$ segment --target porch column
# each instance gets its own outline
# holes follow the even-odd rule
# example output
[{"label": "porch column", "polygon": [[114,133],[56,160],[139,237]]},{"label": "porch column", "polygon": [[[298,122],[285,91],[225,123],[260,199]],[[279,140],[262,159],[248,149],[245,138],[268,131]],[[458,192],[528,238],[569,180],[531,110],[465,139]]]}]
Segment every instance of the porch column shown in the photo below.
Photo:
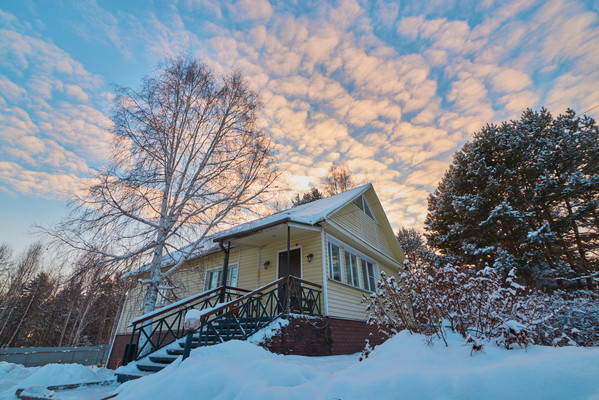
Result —
[{"label": "porch column", "polygon": [[230,244],[231,246],[230,240],[227,245],[226,249],[221,241],[219,244],[225,255],[224,258],[223,272],[222,276],[221,285],[223,287],[220,294],[219,301],[222,304],[225,300],[225,295],[226,289],[225,287],[227,283],[228,267],[229,262]]},{"label": "porch column", "polygon": [[290,227],[288,223],[287,225],[287,276],[291,275],[290,274]]}]

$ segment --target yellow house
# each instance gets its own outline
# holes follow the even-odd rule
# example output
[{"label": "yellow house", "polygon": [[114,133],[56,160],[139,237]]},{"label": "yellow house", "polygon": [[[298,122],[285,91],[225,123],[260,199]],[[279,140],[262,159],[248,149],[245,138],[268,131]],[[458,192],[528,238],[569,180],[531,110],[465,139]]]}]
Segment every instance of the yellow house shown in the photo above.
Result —
[{"label": "yellow house", "polygon": [[[366,316],[362,298],[375,291],[381,270],[390,275],[403,267],[404,256],[379,200],[370,183],[330,197],[299,206],[217,233],[204,242],[194,257],[183,265],[160,290],[158,313],[165,313],[202,296],[213,293],[223,284],[236,289],[237,296],[251,297],[257,293],[264,294],[270,283],[291,275],[301,279],[296,282],[302,289],[302,296],[309,296],[311,300],[303,300],[301,308],[307,311],[306,304],[310,305],[309,314],[323,317],[327,325],[327,340],[331,343],[329,354],[352,353],[361,350],[371,329],[365,322]],[[131,322],[141,323],[143,288],[139,283],[133,285],[127,296],[112,349],[109,366],[114,368],[121,360],[125,347],[132,342]],[[134,280],[144,277],[144,267],[127,275]],[[219,298],[220,304],[235,298]],[[165,268],[174,261],[165,258]],[[207,308],[214,304],[207,302],[203,307]],[[284,304],[278,303],[279,312]],[[281,291],[272,290],[275,296]],[[154,322],[158,314],[153,314]]]}]

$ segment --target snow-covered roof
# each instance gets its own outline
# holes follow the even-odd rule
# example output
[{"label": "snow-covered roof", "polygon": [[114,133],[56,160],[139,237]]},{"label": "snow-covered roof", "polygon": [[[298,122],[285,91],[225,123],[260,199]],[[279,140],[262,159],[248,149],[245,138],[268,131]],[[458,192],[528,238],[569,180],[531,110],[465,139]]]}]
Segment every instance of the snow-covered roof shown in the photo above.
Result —
[{"label": "snow-covered roof", "polygon": [[314,225],[323,221],[330,215],[339,209],[348,204],[371,187],[371,184],[366,184],[329,197],[291,208],[256,220],[241,224],[213,235],[214,240],[232,236],[241,235],[245,232],[254,231],[278,223],[289,222],[293,222],[301,224]]},{"label": "snow-covered roof", "polygon": [[[352,201],[371,187],[371,184],[366,184],[329,197],[291,208],[271,215],[238,225],[229,229],[223,230],[205,238],[195,251],[192,252],[189,258],[196,258],[219,250],[219,244],[215,242],[224,238],[239,236],[271,226],[281,223],[292,222],[301,224],[314,225],[323,221],[329,216]],[[189,245],[176,251],[164,256],[161,262],[161,268],[174,264],[179,261],[181,256],[187,256]],[[149,263],[123,275],[124,278],[140,274],[150,269]]]}]

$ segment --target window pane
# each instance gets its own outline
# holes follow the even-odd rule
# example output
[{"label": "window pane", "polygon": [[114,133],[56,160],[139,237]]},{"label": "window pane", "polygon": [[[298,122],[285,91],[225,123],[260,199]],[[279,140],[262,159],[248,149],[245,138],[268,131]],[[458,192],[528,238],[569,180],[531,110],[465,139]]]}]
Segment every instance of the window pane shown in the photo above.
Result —
[{"label": "window pane", "polygon": [[371,287],[369,286],[370,282],[367,267],[367,263],[366,261],[362,259],[361,262],[362,271],[363,283],[363,288],[367,290],[372,291]]},{"label": "window pane", "polygon": [[345,257],[346,283],[355,286],[359,286],[359,279],[358,270],[357,257],[355,254],[345,251]]},{"label": "window pane", "polygon": [[368,278],[371,292],[376,290],[376,285],[375,268],[373,264],[369,262],[367,263],[368,267]]},{"label": "window pane", "polygon": [[374,217],[367,202],[365,200],[364,203],[364,211],[370,218],[374,220]]},{"label": "window pane", "polygon": [[350,284],[352,284],[352,271],[350,258],[350,254],[346,250],[345,253],[345,270],[346,274],[345,279],[345,283]]},{"label": "window pane", "polygon": [[357,260],[357,256],[353,254],[352,253],[350,258],[352,263],[352,271],[353,285],[357,287],[359,287],[359,277]]},{"label": "window pane", "polygon": [[337,281],[341,281],[341,273],[340,258],[340,254],[339,247],[329,242],[329,252],[330,258],[329,262],[330,266],[330,278]]},{"label": "window pane", "polygon": [[236,266],[232,267],[231,267],[229,271],[229,276],[227,282],[228,285],[231,286],[236,287],[237,285],[238,271],[238,267]]},{"label": "window pane", "polygon": [[207,271],[204,285],[204,289],[205,291],[213,289],[212,284],[213,277],[214,271]]},{"label": "window pane", "polygon": [[362,198],[361,196],[359,197],[355,200],[354,199],[354,203],[359,209],[364,210],[362,202]]}]

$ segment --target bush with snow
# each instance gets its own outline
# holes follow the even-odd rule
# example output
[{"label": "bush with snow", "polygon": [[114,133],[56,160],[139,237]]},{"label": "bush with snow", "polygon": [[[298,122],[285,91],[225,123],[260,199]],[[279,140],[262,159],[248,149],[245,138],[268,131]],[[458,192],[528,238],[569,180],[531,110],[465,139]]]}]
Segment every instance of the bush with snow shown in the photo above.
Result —
[{"label": "bush with snow", "polygon": [[[516,269],[512,269],[504,283],[491,267],[476,271],[462,266],[446,265],[438,269],[430,270],[417,266],[401,271],[397,278],[383,274],[378,284],[378,291],[363,300],[367,303],[368,323],[377,325],[382,332],[391,335],[405,329],[430,336],[438,336],[445,341],[445,328],[458,332],[477,350],[481,348],[482,343],[492,341],[509,350],[515,346],[526,347],[531,343],[542,342],[539,335],[547,324],[563,307],[554,308],[555,298],[517,283]],[[558,335],[561,331],[560,327],[552,329],[552,335]]]}]

